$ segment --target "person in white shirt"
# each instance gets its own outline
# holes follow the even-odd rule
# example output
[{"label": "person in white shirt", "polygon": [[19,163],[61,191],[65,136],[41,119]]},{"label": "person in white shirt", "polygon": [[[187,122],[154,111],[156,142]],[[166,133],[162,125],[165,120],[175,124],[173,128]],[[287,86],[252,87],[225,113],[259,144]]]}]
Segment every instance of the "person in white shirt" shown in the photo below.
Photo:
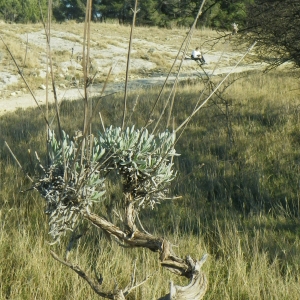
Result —
[{"label": "person in white shirt", "polygon": [[236,24],[235,21],[232,25],[232,35],[234,35],[238,33],[238,24]]},{"label": "person in white shirt", "polygon": [[195,50],[192,51],[191,58],[193,60],[198,61],[202,64],[205,64],[206,63],[204,58],[201,52],[200,51],[199,47],[196,47]]}]

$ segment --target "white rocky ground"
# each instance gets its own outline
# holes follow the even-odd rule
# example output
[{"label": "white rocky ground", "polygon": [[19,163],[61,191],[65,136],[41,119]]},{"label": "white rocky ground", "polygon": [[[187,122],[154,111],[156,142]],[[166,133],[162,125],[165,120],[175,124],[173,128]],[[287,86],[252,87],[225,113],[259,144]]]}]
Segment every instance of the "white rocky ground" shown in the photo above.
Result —
[{"label": "white rocky ground", "polygon": [[[130,80],[130,88],[132,89],[153,84],[162,84],[166,75],[157,71],[157,65],[151,59],[151,53],[155,51],[159,53],[170,53],[170,57],[176,57],[177,50],[163,45],[154,43],[146,40],[134,39],[133,45],[138,44],[150,54],[143,58],[131,58],[130,70],[135,74]],[[126,68],[127,54],[127,44],[124,40],[123,44],[119,41],[117,46],[112,44],[102,49],[98,47],[94,47],[92,42],[91,52],[93,71],[97,70],[104,75],[108,72],[109,68],[113,66],[114,82],[109,84],[106,93],[122,90],[124,85],[124,73]],[[8,85],[21,83],[21,76],[11,70],[11,68],[5,69],[1,64],[1,54],[0,57],[0,115],[4,113],[13,111],[17,108],[25,108],[37,105],[32,96],[25,87],[14,90],[8,89]],[[70,59],[59,63],[57,67],[59,77],[63,78],[68,76],[70,70],[75,70],[79,72],[82,70],[80,59],[82,51],[82,47],[80,43],[80,36],[70,33],[56,31],[52,31],[51,42],[52,51],[64,51],[72,53]],[[208,64],[204,67],[207,73],[216,75],[228,73],[242,54],[233,52],[225,53],[216,51],[205,53],[205,58]],[[19,34],[24,43],[40,48],[40,61],[41,67],[34,76],[46,78],[46,61],[44,53],[46,42],[44,31],[30,32],[26,34]],[[58,83],[57,87],[59,100],[65,99],[70,100],[81,98],[82,93],[82,89],[71,85],[67,86],[62,83]],[[194,61],[186,60],[183,63],[182,79],[192,78],[199,75],[202,70],[198,67]],[[33,91],[38,103],[43,104],[46,98],[45,85],[41,84],[40,89]],[[252,69],[262,68],[262,64],[242,64],[235,69],[235,72],[240,72]],[[97,94],[101,91],[101,85],[96,85],[91,87],[90,92],[93,96]],[[53,96],[49,87],[49,100],[53,102]],[[174,80],[174,76],[170,76],[170,81]],[[133,54],[137,51],[133,49]]]}]

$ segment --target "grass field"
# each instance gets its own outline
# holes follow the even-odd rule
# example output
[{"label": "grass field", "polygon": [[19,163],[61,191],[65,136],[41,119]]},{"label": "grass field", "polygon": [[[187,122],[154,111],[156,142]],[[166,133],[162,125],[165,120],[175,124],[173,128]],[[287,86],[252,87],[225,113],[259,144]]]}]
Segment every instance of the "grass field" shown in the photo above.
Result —
[{"label": "grass field", "polygon": [[[171,188],[171,195],[183,196],[181,199],[165,201],[158,209],[142,212],[141,219],[145,228],[159,236],[165,236],[173,243],[175,252],[183,257],[188,254],[199,259],[205,253],[209,254],[208,262],[203,267],[209,279],[209,289],[204,299],[252,299],[270,299],[291,300],[300,298],[300,222],[299,183],[300,105],[298,80],[293,72],[274,72],[266,74],[252,72],[237,80],[237,74],[229,78],[232,83],[223,93],[221,97],[214,97],[197,115],[189,125],[176,146],[177,152],[182,154],[175,160],[178,176]],[[45,161],[45,124],[38,109],[29,109],[1,116],[0,124],[0,299],[96,299],[97,297],[83,280],[74,273],[51,258],[49,252],[51,248],[63,256],[66,245],[50,246],[43,200],[36,191],[26,191],[31,185],[5,147],[4,140],[10,145],[24,169],[32,178],[39,169],[34,150]],[[169,280],[174,280],[176,284],[188,284],[183,280],[160,268],[156,254],[140,249],[125,249],[104,239],[95,228],[90,228],[73,251],[70,259],[92,275],[94,266],[104,277],[103,289],[107,291],[114,289],[116,281],[121,288],[129,283],[134,259],[137,259],[137,277],[139,281],[149,274],[156,273],[148,282],[132,293],[128,299],[156,299],[168,292]],[[198,80],[180,85],[175,100],[172,124],[177,127],[192,111],[203,85]],[[157,96],[157,88],[130,93],[128,102],[130,118],[128,125],[142,126],[145,119]],[[71,135],[82,126],[82,102],[66,102],[62,103],[61,112],[63,128]],[[100,108],[105,126],[119,125],[122,113],[122,95],[116,94],[102,100]],[[154,115],[156,120],[166,98],[165,94]],[[100,120],[96,120],[93,125],[94,132],[101,129]],[[164,116],[160,126],[164,127],[168,119]],[[135,106],[138,94],[140,99]]]}]

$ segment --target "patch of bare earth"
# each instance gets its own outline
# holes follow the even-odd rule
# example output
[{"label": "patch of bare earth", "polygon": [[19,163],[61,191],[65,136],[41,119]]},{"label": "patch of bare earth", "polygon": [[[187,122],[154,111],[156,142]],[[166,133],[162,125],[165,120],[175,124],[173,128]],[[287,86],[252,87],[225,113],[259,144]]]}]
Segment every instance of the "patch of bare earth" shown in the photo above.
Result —
[{"label": "patch of bare earth", "polygon": [[[133,47],[130,65],[130,77],[129,88],[134,89],[150,85],[162,84],[182,42],[186,34],[186,30],[171,30],[138,28],[133,41]],[[89,67],[90,74],[94,77],[94,85],[89,88],[92,96],[100,93],[104,81],[110,68],[112,67],[112,73],[106,93],[123,90],[127,60],[128,36],[128,27],[111,24],[93,24],[94,28],[91,35],[91,46],[90,55],[91,63]],[[69,29],[67,24],[55,24],[54,28],[51,33],[51,49],[58,97],[60,101],[79,99],[83,96],[82,83],[82,38],[83,24],[70,23]],[[7,24],[2,24],[4,40],[9,40],[9,35],[13,36],[14,46],[12,53],[16,53],[19,65],[24,75],[32,85],[36,100],[40,105],[44,104],[46,97],[46,76],[47,72],[46,45],[46,37],[41,25],[23,25],[12,25],[10,30]],[[36,103],[24,84],[3,45],[0,49],[0,115],[18,108],[25,108],[36,106]],[[202,48],[207,64],[204,68],[208,75],[214,75],[227,73],[241,56],[241,53],[232,52],[227,44],[228,52],[221,49],[214,50]],[[203,72],[196,62],[188,59],[183,61],[181,79],[194,78]],[[234,72],[242,72],[246,70],[260,68],[261,64],[241,64]],[[197,44],[201,38],[208,38],[208,32],[198,31],[192,45]],[[50,86],[48,92],[50,103],[54,100]],[[36,58],[34,63],[29,64],[29,56]],[[174,81],[175,75],[170,77],[170,81]],[[18,26],[23,28],[18,31]],[[68,28],[68,32],[63,30]]]}]

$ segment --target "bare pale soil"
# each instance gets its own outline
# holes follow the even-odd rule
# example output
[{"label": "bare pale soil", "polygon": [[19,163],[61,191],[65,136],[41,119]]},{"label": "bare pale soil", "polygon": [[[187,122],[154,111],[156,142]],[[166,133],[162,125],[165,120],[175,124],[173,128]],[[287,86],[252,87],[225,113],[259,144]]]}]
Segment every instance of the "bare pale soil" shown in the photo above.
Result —
[{"label": "bare pale soil", "polygon": [[[132,52],[130,63],[130,89],[156,84],[162,84],[175,59],[179,49],[189,29],[135,28]],[[107,77],[108,71],[112,67],[112,73],[109,79],[110,83],[105,92],[109,93],[122,90],[124,85],[130,27],[114,24],[92,23],[90,44],[91,44],[90,56],[91,60],[89,71],[94,80],[90,90],[90,95],[97,95],[101,90],[101,86]],[[46,70],[47,66],[46,49],[46,36],[42,24],[29,25],[7,24],[0,24],[1,35],[4,41],[8,46],[35,95],[37,102],[43,104],[46,98]],[[51,51],[55,75],[55,83],[59,100],[79,99],[82,95],[83,78],[81,61],[83,49],[83,24],[70,22],[62,24],[54,24],[51,33]],[[0,115],[18,108],[25,108],[36,105],[33,97],[28,90],[3,43],[1,41],[0,50]],[[209,42],[218,38],[216,33],[210,30],[197,30],[189,47],[188,57],[195,46],[200,46],[207,62],[203,69],[210,75],[222,75],[230,71],[244,53],[233,51],[231,39],[220,39],[217,44]],[[194,78],[204,73],[202,69],[192,60],[187,59],[183,62],[180,79]],[[252,63],[249,59],[240,64],[234,71],[239,72],[253,69],[262,68],[263,64]],[[180,62],[177,62],[169,80],[173,81]],[[52,89],[49,85],[49,101],[53,101]]]}]

